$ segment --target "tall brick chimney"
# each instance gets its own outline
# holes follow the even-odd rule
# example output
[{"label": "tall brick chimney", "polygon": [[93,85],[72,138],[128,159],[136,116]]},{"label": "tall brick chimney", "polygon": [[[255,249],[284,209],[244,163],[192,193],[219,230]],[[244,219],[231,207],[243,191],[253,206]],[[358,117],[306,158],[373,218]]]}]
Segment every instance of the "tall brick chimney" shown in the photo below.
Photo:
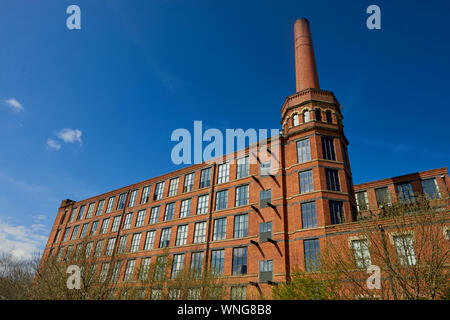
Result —
[{"label": "tall brick chimney", "polygon": [[317,72],[311,35],[309,21],[305,17],[297,20],[294,24],[295,55],[296,79],[296,91],[298,92],[310,88],[320,89]]}]

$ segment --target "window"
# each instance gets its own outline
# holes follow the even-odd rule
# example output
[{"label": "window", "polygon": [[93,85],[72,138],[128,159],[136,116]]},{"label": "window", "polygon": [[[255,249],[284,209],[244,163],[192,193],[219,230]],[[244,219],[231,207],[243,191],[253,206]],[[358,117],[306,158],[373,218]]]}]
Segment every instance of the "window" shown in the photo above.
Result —
[{"label": "window", "polygon": [[272,222],[264,222],[259,224],[260,240],[260,242],[266,242],[267,240],[272,238]]},{"label": "window", "polygon": [[192,288],[188,289],[186,300],[200,300],[201,295],[200,288]]},{"label": "window", "polygon": [[110,238],[107,243],[106,252],[105,250],[105,255],[108,256],[112,255],[114,248],[115,241],[116,239],[114,238]]},{"label": "window", "polygon": [[358,211],[369,210],[369,206],[367,192],[365,191],[361,191],[363,192],[359,192],[355,193],[357,205]]},{"label": "window", "polygon": [[248,217],[247,213],[242,215],[236,215],[234,218],[234,238],[239,238],[248,236]]},{"label": "window", "polygon": [[121,254],[125,253],[127,244],[128,236],[129,235],[125,235],[120,237],[119,242],[117,253],[120,254]]},{"label": "window", "polygon": [[141,237],[141,233],[136,233],[134,234],[133,235],[130,250],[130,252],[136,252],[140,249],[139,248]]},{"label": "window", "polygon": [[322,121],[322,114],[320,109],[315,109],[315,116],[317,121]]},{"label": "window", "polygon": [[182,290],[175,288],[169,288],[168,291],[168,300],[178,300],[180,297],[180,291]]},{"label": "window", "polygon": [[310,228],[317,227],[317,222],[316,205],[315,201],[311,201],[313,202],[309,202],[303,203],[301,205],[302,227],[305,228]]},{"label": "window", "polygon": [[306,123],[310,121],[310,113],[307,109],[303,114],[304,119],[304,123]]},{"label": "window", "polygon": [[115,232],[119,230],[121,218],[121,216],[115,216],[113,220],[113,223],[111,228],[111,232]]},{"label": "window", "polygon": [[225,240],[226,238],[226,218],[221,218],[219,219],[215,219],[214,222],[213,237],[213,241],[221,240]]},{"label": "window", "polygon": [[143,190],[141,200],[141,204],[144,204],[148,202],[149,201],[150,193],[150,186],[147,186],[143,188]]},{"label": "window", "polygon": [[312,160],[311,159],[310,144],[310,142],[309,138],[308,138],[298,141],[297,142],[297,147],[298,163],[301,163]]},{"label": "window", "polygon": [[115,196],[111,197],[110,197],[108,201],[106,212],[107,213],[108,213],[112,212],[115,198]]},{"label": "window", "polygon": [[194,173],[189,173],[191,174],[186,174],[185,177],[183,189],[183,192],[189,192],[193,190],[194,184]]},{"label": "window", "polygon": [[271,281],[273,281],[273,260],[260,260],[259,263],[259,282],[265,283]]},{"label": "window", "polygon": [[329,200],[329,208],[330,212],[331,224],[336,224],[343,223],[345,222],[343,209],[343,205],[342,201],[337,201]]},{"label": "window", "polygon": [[72,209],[71,216],[70,215],[69,223],[74,221],[77,208],[73,208],[75,209]]},{"label": "window", "polygon": [[94,210],[95,204],[96,203],[90,203],[88,209],[88,211],[86,215],[86,219],[91,218]]},{"label": "window", "polygon": [[61,231],[62,230],[58,229],[53,241],[53,243],[55,243],[59,237],[59,236],[61,232]]},{"label": "window", "polygon": [[129,229],[131,226],[133,213],[129,213],[125,215],[125,219],[123,227],[124,230]]},{"label": "window", "polygon": [[80,238],[84,238],[87,234],[88,226],[89,228],[89,223],[85,223],[87,224],[84,224],[81,231]]},{"label": "window", "polygon": [[128,193],[122,193],[119,197],[118,203],[117,210],[120,210],[124,208],[126,200],[127,194]]},{"label": "window", "polygon": [[63,237],[63,242],[67,241],[69,238],[70,229],[72,228],[69,227],[67,228],[65,228],[64,239]]},{"label": "window", "polygon": [[151,260],[148,256],[148,258],[145,258],[141,259],[141,263],[139,273],[139,280],[143,281],[148,279],[149,269],[150,271],[150,264]]},{"label": "window", "polygon": [[388,189],[388,187],[383,187],[375,189],[376,198],[377,202],[377,206],[382,209],[384,205],[391,205],[391,201],[390,196]]},{"label": "window", "polygon": [[82,205],[79,210],[78,217],[77,216],[77,221],[82,219],[82,217],[83,217],[86,206],[84,205]]},{"label": "window", "polygon": [[155,237],[155,230],[150,230],[152,231],[147,231],[146,236],[146,240],[144,246],[144,250],[149,250],[153,249]]},{"label": "window", "polygon": [[165,228],[163,229],[162,229],[160,241],[159,247],[162,248],[168,247],[169,245],[170,240],[171,228]]},{"label": "window", "polygon": [[62,256],[64,249],[63,245],[62,248],[61,246],[58,252],[57,258],[56,259],[57,261],[61,261]]},{"label": "window", "polygon": [[229,180],[229,162],[228,162],[218,165],[218,180],[217,182],[218,184],[228,182]]},{"label": "window", "polygon": [[232,270],[232,274],[235,275],[242,275],[247,274],[247,247],[242,247],[240,248],[234,248],[233,251]]},{"label": "window", "polygon": [[203,252],[193,252],[191,256],[191,264],[190,269],[193,274],[194,277],[200,277],[202,273],[203,258],[204,254]]},{"label": "window", "polygon": [[219,249],[221,250],[213,250],[211,253],[211,269],[213,274],[216,275],[221,275],[223,274],[224,262],[224,249]]},{"label": "window", "polygon": [[299,118],[298,114],[294,114],[293,119],[293,126],[297,126],[301,123],[299,123]]},{"label": "window", "polygon": [[322,136],[322,145],[323,159],[332,160],[336,160],[335,154],[334,143],[334,138],[332,137],[326,136]]},{"label": "window", "polygon": [[242,286],[238,286],[234,287],[231,287],[230,295],[230,299],[233,300],[246,300],[246,287]]},{"label": "window", "polygon": [[134,190],[131,192],[130,199],[128,207],[132,207],[135,206],[137,197],[138,190]]},{"label": "window", "polygon": [[60,220],[59,224],[63,224],[68,211],[69,210],[65,210],[64,214],[62,215]]},{"label": "window", "polygon": [[179,181],[179,179],[178,177],[170,180],[169,185],[169,189],[168,194],[169,198],[171,196],[175,196],[177,193]]},{"label": "window", "polygon": [[139,227],[144,225],[146,211],[145,209],[143,210],[138,211],[137,219],[136,220],[136,225],[134,226]]},{"label": "window", "polygon": [[268,190],[264,190],[260,191],[260,208],[264,208],[268,206],[271,202],[272,194],[271,190],[270,189]]},{"label": "window", "polygon": [[266,161],[268,162],[261,163],[260,166],[260,176],[267,176],[271,175],[271,161]]},{"label": "window", "polygon": [[422,180],[421,183],[422,183],[422,187],[426,197],[429,199],[436,199],[441,197],[440,194],[435,177],[430,179]]},{"label": "window", "polygon": [[93,246],[93,241],[91,241],[87,243],[85,253],[85,257],[87,260],[90,256]]},{"label": "window", "polygon": [[136,260],[134,259],[132,260],[128,260],[126,267],[124,278],[124,281],[131,281],[133,277],[134,269]]},{"label": "window", "polygon": [[162,199],[164,186],[164,182],[159,182],[161,183],[156,184],[154,198],[152,199],[156,201]]},{"label": "window", "polygon": [[201,170],[200,184],[200,188],[202,188],[209,187],[211,182],[211,168],[208,168]]},{"label": "window", "polygon": [[228,194],[228,190],[221,190],[223,191],[219,191],[216,193],[216,197],[215,210],[221,210],[227,208]]},{"label": "window", "polygon": [[320,269],[320,251],[319,240],[317,239],[312,239],[308,240],[304,240],[304,246],[305,264],[305,268],[307,272],[315,271],[319,269]]},{"label": "window", "polygon": [[67,261],[71,258],[72,251],[73,249],[73,245],[69,245],[71,246],[68,246],[66,252],[64,260]]},{"label": "window", "polygon": [[111,277],[110,281],[113,283],[119,282],[118,281],[118,279],[119,277],[122,264],[122,261],[117,261],[119,262],[115,262],[114,265],[111,275]]},{"label": "window", "polygon": [[410,183],[403,183],[405,184],[401,184],[397,185],[397,187],[399,195],[400,200],[404,203],[415,202],[415,197],[413,192],[412,187]]},{"label": "window", "polygon": [[101,282],[105,282],[107,278],[108,274],[108,272],[110,264],[111,263],[107,262],[102,264],[100,273],[99,277],[99,281]]},{"label": "window", "polygon": [[156,264],[155,268],[154,277],[155,280],[161,280],[165,276],[166,266],[167,261],[166,256],[158,256],[156,260]]},{"label": "window", "polygon": [[175,245],[177,246],[184,245],[186,244],[188,229],[188,225],[186,224],[187,225],[182,225],[178,226],[177,230],[176,243]]},{"label": "window", "polygon": [[191,207],[191,199],[186,199],[181,201],[180,218],[183,218],[189,216]]},{"label": "window", "polygon": [[236,201],[235,205],[238,206],[246,205],[248,204],[249,196],[249,186],[247,185],[243,185],[245,186],[236,187]]},{"label": "window", "polygon": [[94,253],[94,257],[99,257],[101,255],[104,241],[103,239],[99,240],[98,240],[96,244],[95,252]]},{"label": "window", "polygon": [[105,201],[103,198],[101,201],[100,199],[97,209],[97,210],[95,215],[97,216],[102,214],[100,213],[102,213]]},{"label": "window", "polygon": [[150,217],[149,224],[154,224],[158,222],[159,212],[160,207],[158,206],[156,207],[152,207]]},{"label": "window", "polygon": [[195,224],[194,234],[194,238],[193,243],[201,243],[205,242],[206,230],[206,222],[199,222]]},{"label": "window", "polygon": [[249,156],[246,156],[237,160],[237,179],[243,178],[249,176]]},{"label": "window", "polygon": [[403,235],[399,236],[395,236],[393,237],[394,243],[399,260],[400,264],[404,266],[411,266],[416,264],[416,258],[413,243],[412,235]]},{"label": "window", "polygon": [[313,177],[312,170],[308,170],[299,173],[300,187],[300,193],[303,193],[312,192],[314,189]]},{"label": "window", "polygon": [[332,123],[333,122],[332,119],[332,112],[329,110],[327,110],[326,113],[326,120],[328,123]]},{"label": "window", "polygon": [[162,289],[152,289],[151,294],[151,298],[149,299],[154,300],[160,300],[161,298],[162,293]]},{"label": "window", "polygon": [[367,239],[358,239],[360,240],[355,240],[351,241],[353,250],[356,267],[361,269],[365,269],[369,266],[371,265],[371,260],[369,248]]},{"label": "window", "polygon": [[174,215],[174,211],[175,203],[173,202],[174,203],[170,203],[166,204],[164,216],[164,221],[172,220]]},{"label": "window", "polygon": [[197,212],[197,214],[203,214],[208,212],[209,194],[205,195],[203,195],[198,197]]},{"label": "window", "polygon": [[339,182],[338,171],[337,169],[325,168],[325,172],[327,187],[328,190],[333,191],[340,191],[340,186]]},{"label": "window", "polygon": [[79,228],[79,225],[78,225],[74,227],[73,230],[71,237],[71,241],[72,240],[76,239]]},{"label": "window", "polygon": [[174,279],[178,276],[178,274],[182,271],[184,263],[184,254],[174,254],[173,259],[172,269],[171,274],[171,278]]}]

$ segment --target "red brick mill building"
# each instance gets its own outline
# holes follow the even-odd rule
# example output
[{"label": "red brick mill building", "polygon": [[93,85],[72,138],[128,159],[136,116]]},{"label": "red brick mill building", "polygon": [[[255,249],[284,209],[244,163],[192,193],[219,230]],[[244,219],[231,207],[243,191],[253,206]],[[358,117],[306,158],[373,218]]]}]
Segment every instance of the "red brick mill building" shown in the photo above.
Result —
[{"label": "red brick mill building", "polygon": [[[317,73],[309,24],[306,19],[299,19],[294,23],[296,79],[296,93],[286,98],[281,108],[282,133],[278,139],[263,141],[245,151],[243,157],[235,152],[233,161],[214,164],[198,164],[80,201],[63,200],[59,209],[42,258],[53,255],[61,259],[73,251],[76,244],[88,239],[92,258],[101,259],[119,251],[127,254],[117,271],[118,282],[133,282],[132,271],[139,266],[154,260],[166,250],[174,257],[169,272],[176,272],[185,266],[204,268],[210,266],[223,275],[230,298],[259,298],[261,293],[269,299],[271,286],[286,281],[293,270],[299,268],[308,270],[326,237],[351,233],[356,228],[358,216],[369,208],[374,209],[397,194],[427,193],[433,196],[447,197],[450,180],[446,167],[362,184],[354,186],[347,150],[348,142],[345,136],[340,105],[332,92],[320,89]],[[260,149],[268,150],[268,154],[279,155],[265,158],[254,156]],[[106,263],[98,265],[98,274],[114,268]],[[150,299],[152,294],[148,292],[145,297]],[[258,161],[249,161],[253,156]]]}]

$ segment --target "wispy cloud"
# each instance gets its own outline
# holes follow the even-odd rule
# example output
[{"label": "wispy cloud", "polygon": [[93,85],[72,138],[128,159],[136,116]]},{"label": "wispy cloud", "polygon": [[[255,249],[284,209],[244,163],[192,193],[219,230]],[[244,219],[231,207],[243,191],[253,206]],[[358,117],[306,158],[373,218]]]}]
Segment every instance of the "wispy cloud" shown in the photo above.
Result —
[{"label": "wispy cloud", "polygon": [[61,147],[61,144],[54,140],[50,138],[48,138],[46,142],[46,145],[47,149],[59,151]]},{"label": "wispy cloud", "polygon": [[18,100],[14,98],[11,98],[4,101],[6,105],[7,106],[11,108],[13,112],[19,113],[20,112],[24,111],[24,107],[23,106]]},{"label": "wispy cloud", "polygon": [[66,143],[73,143],[78,142],[81,146],[82,144],[82,139],[81,141],[82,131],[78,129],[76,129],[65,128],[63,129],[57,133],[57,137],[64,141]]}]

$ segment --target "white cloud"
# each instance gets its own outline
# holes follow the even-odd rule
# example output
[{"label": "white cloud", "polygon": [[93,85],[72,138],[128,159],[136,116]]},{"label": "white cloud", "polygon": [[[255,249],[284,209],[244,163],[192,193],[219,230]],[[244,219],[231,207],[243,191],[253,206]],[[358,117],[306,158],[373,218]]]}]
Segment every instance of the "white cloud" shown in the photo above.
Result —
[{"label": "white cloud", "polygon": [[61,144],[54,140],[49,138],[48,140],[47,138],[46,145],[47,149],[60,150],[61,146]]},{"label": "white cloud", "polygon": [[10,99],[5,100],[5,104],[9,107],[15,112],[20,112],[24,110],[24,108],[22,104],[14,98],[10,98]]},{"label": "white cloud", "polygon": [[0,252],[6,252],[19,259],[25,259],[33,257],[36,254],[43,251],[48,238],[49,231],[50,231],[48,227],[42,224],[31,224],[30,226],[18,225],[14,225],[0,218]]},{"label": "white cloud", "polygon": [[63,129],[57,133],[57,137],[64,141],[66,143],[73,143],[78,142],[81,146],[82,142],[81,138],[82,132],[83,131],[76,129],[74,130],[69,128],[65,128]]}]

